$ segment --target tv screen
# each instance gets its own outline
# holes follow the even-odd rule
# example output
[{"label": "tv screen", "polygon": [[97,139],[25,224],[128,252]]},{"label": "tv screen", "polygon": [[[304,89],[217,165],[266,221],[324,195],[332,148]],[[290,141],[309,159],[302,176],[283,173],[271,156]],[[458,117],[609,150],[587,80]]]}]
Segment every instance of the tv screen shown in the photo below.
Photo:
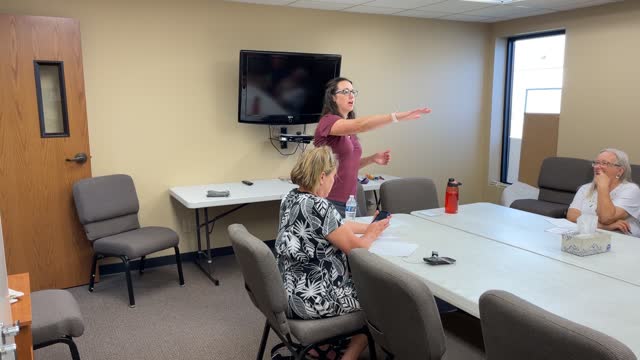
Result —
[{"label": "tv screen", "polygon": [[325,86],[328,81],[340,75],[341,55],[276,52],[241,50],[240,56],[238,122],[275,125],[304,124],[318,122],[322,109]]}]

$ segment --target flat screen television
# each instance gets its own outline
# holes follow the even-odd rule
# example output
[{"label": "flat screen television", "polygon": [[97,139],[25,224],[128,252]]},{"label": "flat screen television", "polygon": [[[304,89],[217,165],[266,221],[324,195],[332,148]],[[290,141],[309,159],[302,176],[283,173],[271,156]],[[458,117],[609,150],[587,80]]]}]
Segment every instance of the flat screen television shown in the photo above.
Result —
[{"label": "flat screen television", "polygon": [[238,121],[242,123],[248,123],[272,125],[286,125],[305,124],[318,122],[322,109],[325,86],[328,81],[340,75],[341,55],[240,50]]}]

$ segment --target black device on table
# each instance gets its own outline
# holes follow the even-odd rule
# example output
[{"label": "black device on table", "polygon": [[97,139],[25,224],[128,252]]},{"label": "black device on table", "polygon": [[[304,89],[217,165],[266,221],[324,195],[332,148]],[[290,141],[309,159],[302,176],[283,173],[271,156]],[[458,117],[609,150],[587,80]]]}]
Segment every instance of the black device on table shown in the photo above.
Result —
[{"label": "black device on table", "polygon": [[455,264],[456,260],[452,258],[448,257],[441,257],[439,256],[437,251],[432,251],[432,256],[423,258],[423,259],[427,264],[432,265],[442,265]]},{"label": "black device on table", "polygon": [[242,180],[241,182],[246,185],[249,186],[253,185],[253,182],[252,182],[248,180]]},{"label": "black device on table", "polygon": [[378,221],[385,219],[391,215],[388,211],[381,210],[377,215],[372,221],[372,223]]}]

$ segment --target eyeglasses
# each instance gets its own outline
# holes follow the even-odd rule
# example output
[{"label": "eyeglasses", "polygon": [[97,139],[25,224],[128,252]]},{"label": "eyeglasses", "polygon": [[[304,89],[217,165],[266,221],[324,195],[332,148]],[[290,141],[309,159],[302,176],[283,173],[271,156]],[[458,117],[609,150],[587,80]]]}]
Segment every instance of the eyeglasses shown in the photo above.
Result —
[{"label": "eyeglasses", "polygon": [[603,167],[618,167],[622,166],[620,164],[612,163],[605,161],[591,161],[592,167],[600,166]]},{"label": "eyeglasses", "polygon": [[358,90],[352,89],[342,89],[344,90],[339,90],[334,93],[337,94],[341,94],[347,96],[350,94],[352,94],[355,98],[358,94]]}]

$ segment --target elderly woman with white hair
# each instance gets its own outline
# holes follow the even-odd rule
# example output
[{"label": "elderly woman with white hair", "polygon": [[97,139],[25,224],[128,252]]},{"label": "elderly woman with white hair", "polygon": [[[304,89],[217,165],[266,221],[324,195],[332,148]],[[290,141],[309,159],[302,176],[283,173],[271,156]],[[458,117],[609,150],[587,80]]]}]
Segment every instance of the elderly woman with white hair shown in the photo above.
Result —
[{"label": "elderly woman with white hair", "polygon": [[594,174],[593,181],[580,187],[571,204],[567,213],[567,219],[574,222],[583,214],[598,215],[598,227],[603,229],[622,232],[622,233],[640,237],[640,187],[631,181],[631,168],[627,154],[621,150],[609,148],[601,151],[592,163]]}]

